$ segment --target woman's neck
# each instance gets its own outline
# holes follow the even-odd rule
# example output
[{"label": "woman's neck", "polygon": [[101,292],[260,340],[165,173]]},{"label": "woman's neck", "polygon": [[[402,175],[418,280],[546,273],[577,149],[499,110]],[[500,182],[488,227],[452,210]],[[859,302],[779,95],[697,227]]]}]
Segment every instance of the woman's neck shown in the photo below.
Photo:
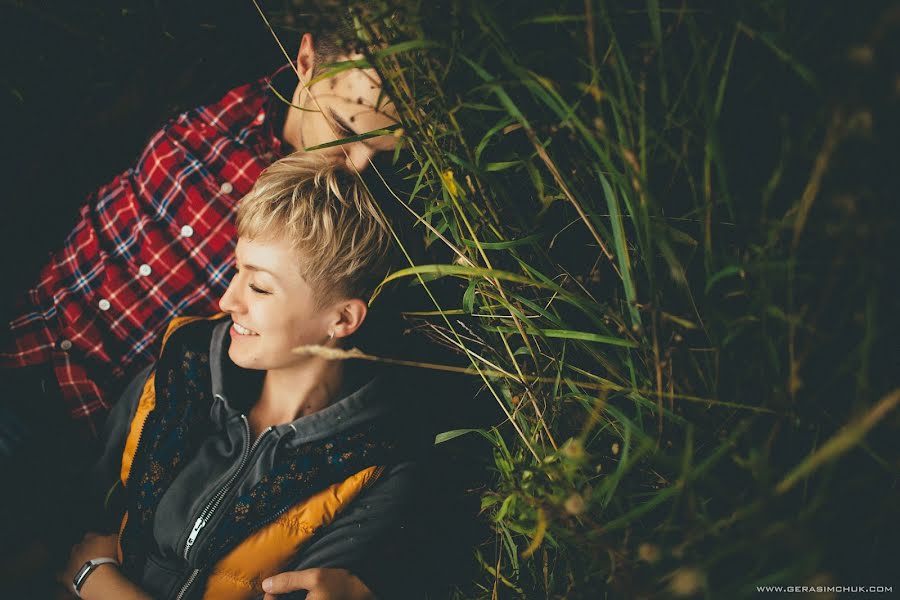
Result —
[{"label": "woman's neck", "polygon": [[291,422],[302,416],[308,415],[323,409],[333,402],[342,385],[344,373],[342,361],[334,361],[317,358],[311,358],[307,363],[287,369],[267,370],[259,400],[250,411],[251,429],[258,433],[267,427]]}]

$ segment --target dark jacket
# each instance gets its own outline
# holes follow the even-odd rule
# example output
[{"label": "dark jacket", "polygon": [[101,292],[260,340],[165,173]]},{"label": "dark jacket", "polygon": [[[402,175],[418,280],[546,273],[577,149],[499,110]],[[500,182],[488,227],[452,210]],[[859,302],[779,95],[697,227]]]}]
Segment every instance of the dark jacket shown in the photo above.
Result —
[{"label": "dark jacket", "polygon": [[[413,457],[427,448],[427,434],[418,435],[415,423],[405,423],[404,403],[389,375],[358,372],[349,378],[337,401],[320,411],[265,431],[256,441],[250,440],[246,413],[258,397],[262,373],[237,368],[228,357],[230,318],[215,322],[203,321],[182,326],[183,337],[166,344],[159,362],[140,373],[124,392],[106,424],[105,451],[95,474],[108,485],[119,479],[124,448],[148,377],[156,377],[157,388],[173,380],[161,381],[166,352],[187,352],[204,371],[184,397],[200,397],[208,391],[208,404],[200,404],[197,418],[180,417],[178,432],[202,431],[197,443],[182,443],[177,471],[168,479],[142,477],[151,494],[159,492],[142,537],[150,541],[130,574],[126,547],[126,575],[156,598],[175,598],[193,575],[184,597],[199,598],[210,554],[219,550],[221,529],[235,526],[228,520],[238,502],[257,497],[261,491],[272,494],[271,504],[291,505],[306,498],[286,498],[279,488],[271,490],[273,474],[298,449],[316,447],[317,442],[332,444],[347,432],[377,430],[399,438],[397,446],[371,457],[385,466],[376,482],[366,488],[328,524],[320,528],[296,555],[289,569],[296,570],[317,567],[346,568],[360,577],[379,598],[421,597],[421,585],[408,559],[416,552],[414,534],[422,529],[409,519],[421,514],[419,481],[421,467]],[[150,464],[154,456],[142,462],[139,458],[161,426],[158,422],[142,433],[131,471]],[[174,429],[170,422],[157,438],[171,439]],[[132,501],[138,481],[128,477]],[[206,515],[204,526],[197,530],[199,516]],[[199,340],[205,339],[203,347],[191,348]],[[135,515],[129,514],[134,528]]]}]

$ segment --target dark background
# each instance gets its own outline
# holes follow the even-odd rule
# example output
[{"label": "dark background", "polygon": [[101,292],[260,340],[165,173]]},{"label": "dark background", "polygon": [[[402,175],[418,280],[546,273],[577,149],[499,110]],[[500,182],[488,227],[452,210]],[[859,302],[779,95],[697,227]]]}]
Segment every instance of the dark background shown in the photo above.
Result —
[{"label": "dark background", "polygon": [[5,139],[2,167],[5,200],[0,236],[0,253],[4,274],[0,310],[5,315],[18,292],[31,285],[50,252],[57,248],[74,224],[87,195],[132,164],[158,126],[181,111],[214,100],[230,88],[265,75],[284,63],[284,58],[252,2],[133,0],[70,2],[55,0],[44,2],[0,2],[0,36],[4,41],[0,82]]}]

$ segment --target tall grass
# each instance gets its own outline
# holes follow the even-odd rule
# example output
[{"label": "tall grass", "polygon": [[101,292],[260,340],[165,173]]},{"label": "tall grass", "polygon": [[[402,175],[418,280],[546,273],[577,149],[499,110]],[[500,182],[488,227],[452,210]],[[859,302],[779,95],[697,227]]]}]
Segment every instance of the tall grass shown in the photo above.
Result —
[{"label": "tall grass", "polygon": [[[390,276],[419,285],[434,307],[407,316],[441,343],[455,348],[504,418],[492,427],[445,432],[437,441],[454,445],[462,435],[481,435],[492,444],[494,480],[481,499],[482,516],[494,534],[474,551],[481,570],[475,581],[460,583],[458,597],[595,598],[681,597],[738,598],[754,596],[758,585],[886,585],[900,510],[898,475],[897,303],[888,283],[895,278],[896,170],[889,114],[897,109],[896,75],[888,63],[897,27],[888,3],[852,8],[839,3],[607,1],[526,2],[494,0],[435,3],[380,0],[350,3],[359,39],[400,113],[402,147],[395,164],[408,175],[407,189],[394,200],[413,216],[418,236],[436,260],[415,262]],[[334,6],[304,2],[309,12],[327,14]],[[459,285],[435,291],[434,280],[449,278]]]}]

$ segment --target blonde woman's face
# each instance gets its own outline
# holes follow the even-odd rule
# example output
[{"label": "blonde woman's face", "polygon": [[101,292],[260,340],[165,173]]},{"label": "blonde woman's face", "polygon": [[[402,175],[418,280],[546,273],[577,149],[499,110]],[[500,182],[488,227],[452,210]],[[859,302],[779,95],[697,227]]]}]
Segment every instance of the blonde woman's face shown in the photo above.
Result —
[{"label": "blonde woman's face", "polygon": [[[307,149],[337,140],[388,127],[398,122],[396,108],[382,93],[381,81],[374,69],[350,69],[316,82],[305,90],[298,90],[299,104],[303,109],[300,124],[303,147]],[[380,151],[392,150],[397,145],[397,138],[391,134],[369,138],[362,141],[324,149],[318,151],[334,156],[336,160],[345,160],[361,171],[374,154]]]},{"label": "blonde woman's face", "polygon": [[326,343],[331,325],[329,310],[317,308],[313,290],[301,275],[298,266],[298,255],[284,239],[264,240],[251,240],[241,237],[236,246],[236,263],[237,271],[220,301],[220,309],[231,316],[233,324],[230,330],[231,341],[229,355],[233,362],[242,368],[268,370],[290,368],[304,361],[305,357],[293,354],[291,350],[297,346]]}]

